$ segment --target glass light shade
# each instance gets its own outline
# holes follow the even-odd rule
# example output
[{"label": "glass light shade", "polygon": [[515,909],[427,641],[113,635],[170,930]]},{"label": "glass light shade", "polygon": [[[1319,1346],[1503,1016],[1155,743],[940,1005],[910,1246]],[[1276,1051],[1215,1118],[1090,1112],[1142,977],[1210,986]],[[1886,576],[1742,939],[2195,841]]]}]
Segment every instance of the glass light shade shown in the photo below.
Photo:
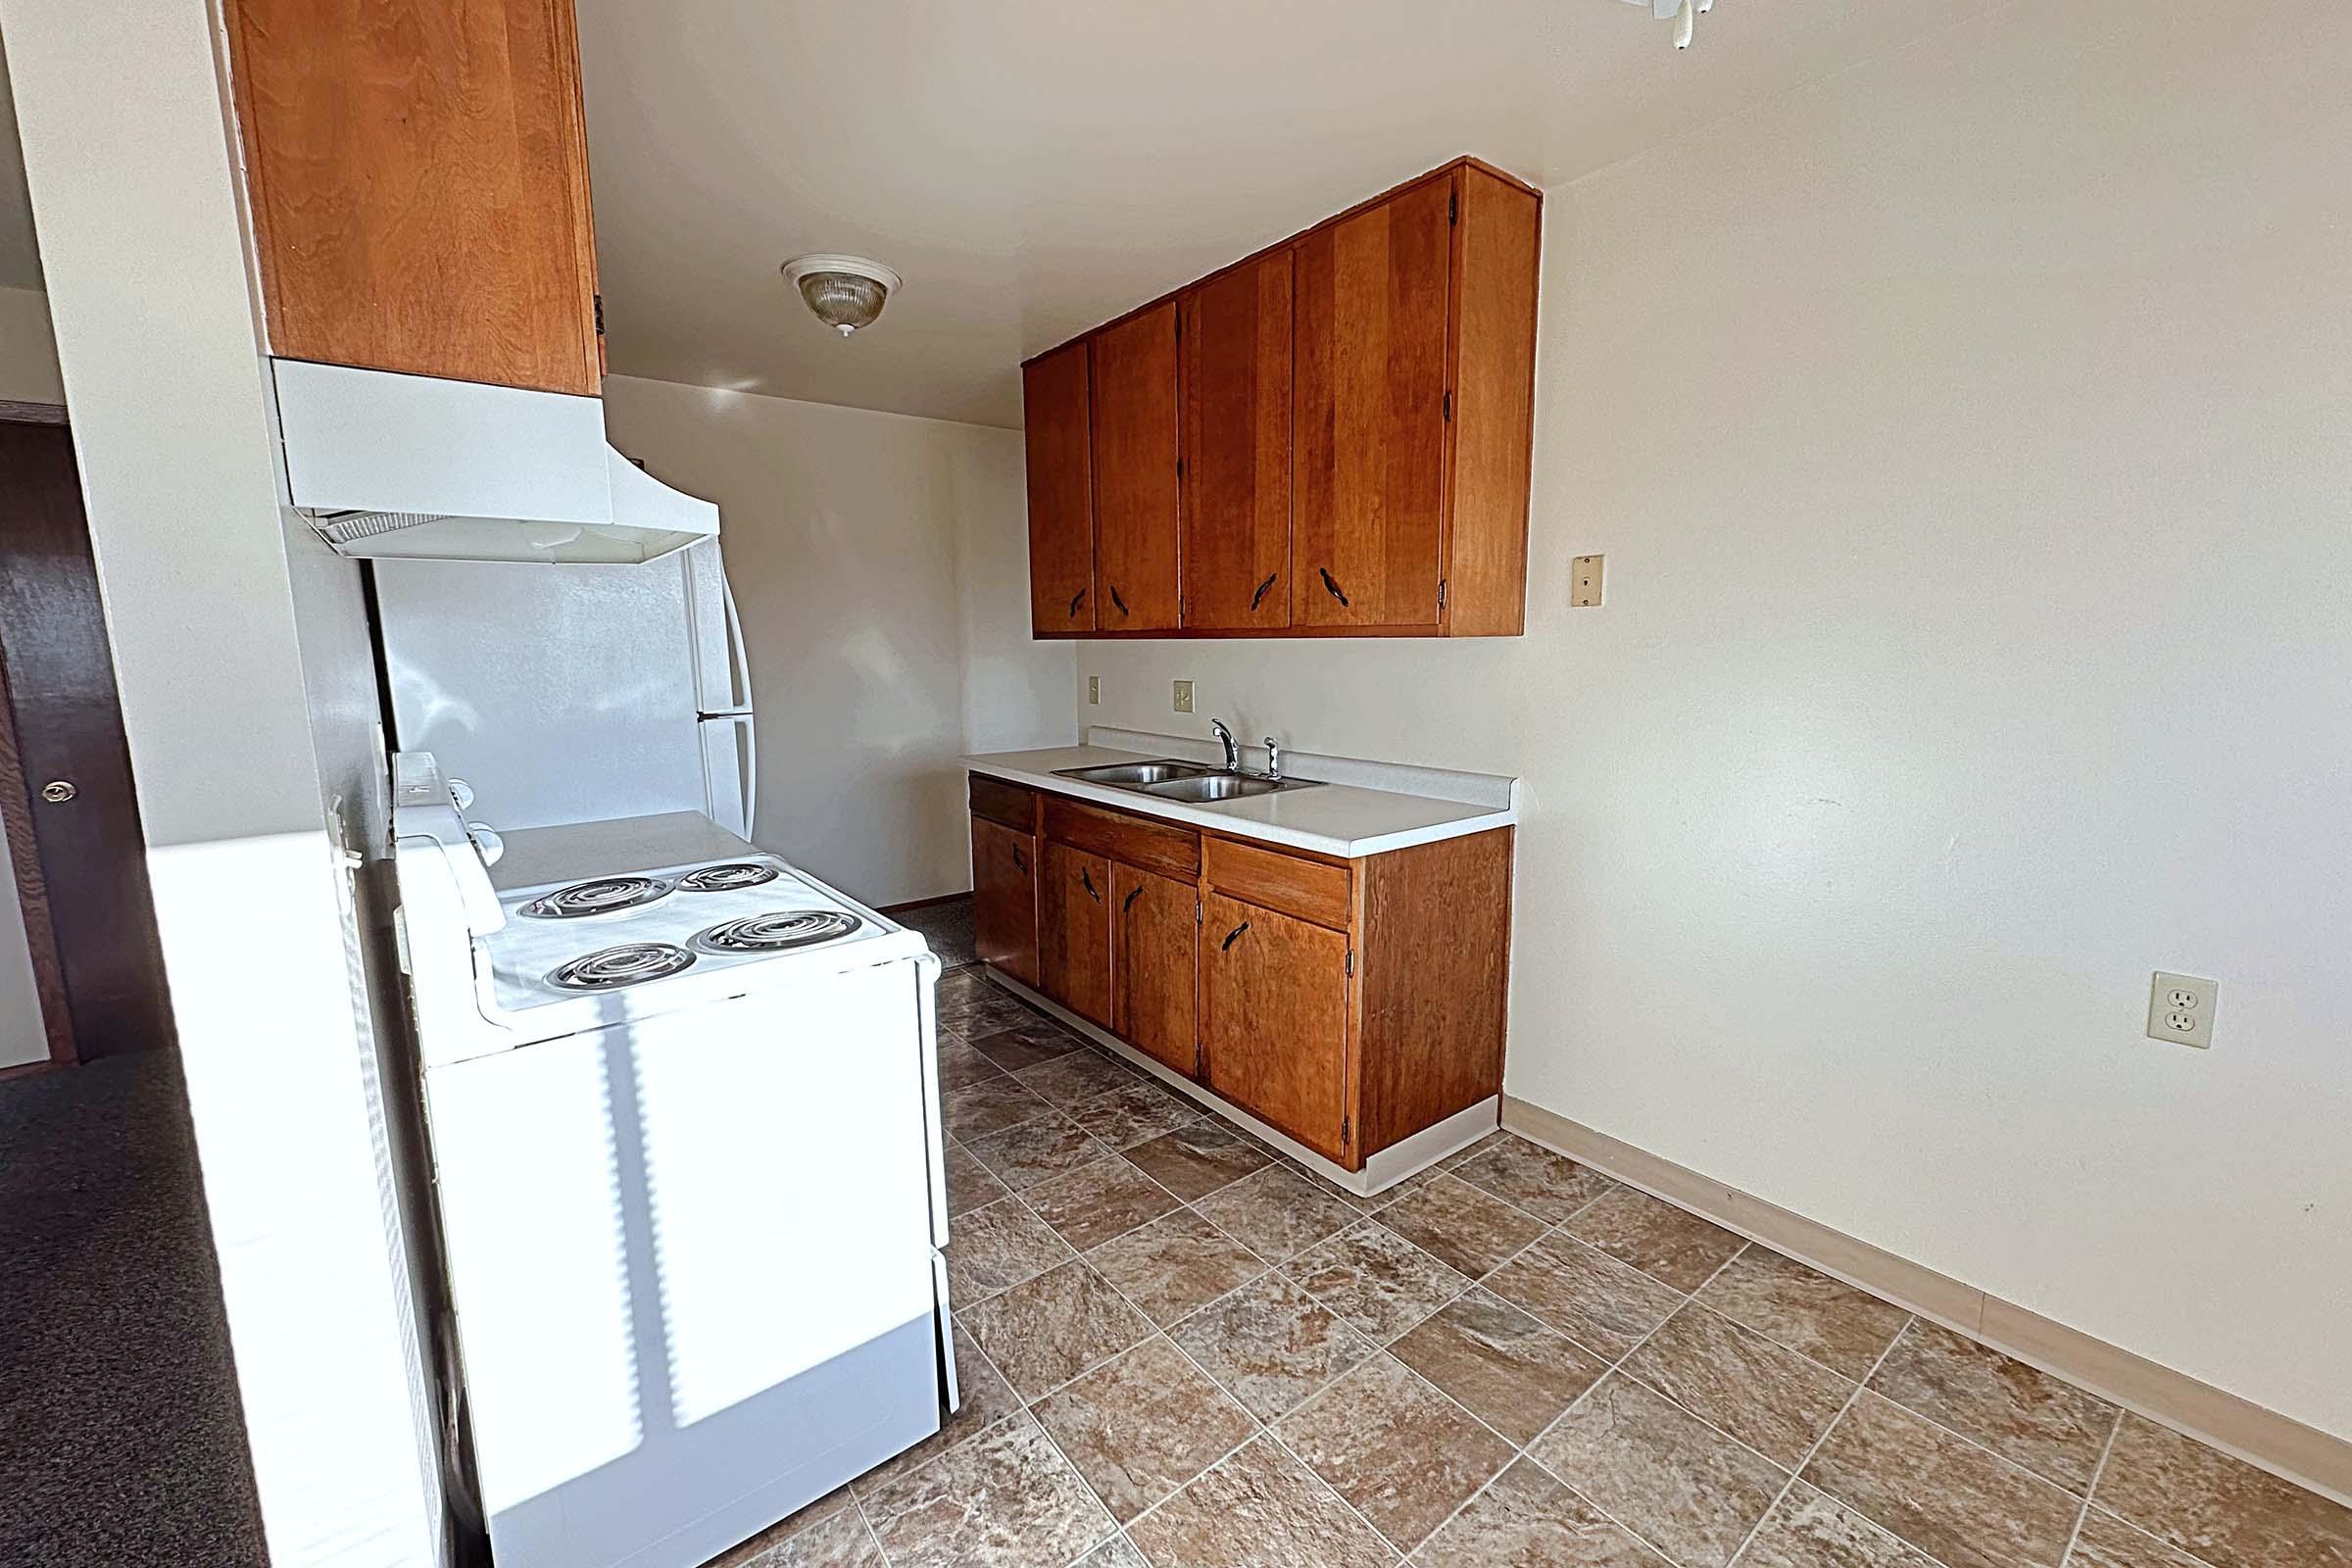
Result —
[{"label": "glass light shade", "polygon": [[843,272],[811,272],[799,278],[799,290],[810,310],[819,319],[846,336],[874,321],[882,312],[888,292],[874,279]]}]

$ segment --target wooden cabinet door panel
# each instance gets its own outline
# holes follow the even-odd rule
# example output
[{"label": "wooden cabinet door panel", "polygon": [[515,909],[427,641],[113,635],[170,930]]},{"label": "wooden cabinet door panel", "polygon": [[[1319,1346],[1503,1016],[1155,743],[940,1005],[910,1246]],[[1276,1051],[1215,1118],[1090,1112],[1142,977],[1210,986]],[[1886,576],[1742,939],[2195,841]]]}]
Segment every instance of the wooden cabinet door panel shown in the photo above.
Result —
[{"label": "wooden cabinet door panel", "polygon": [[1180,341],[1184,412],[1183,489],[1183,609],[1186,627],[1212,630],[1268,630],[1290,626],[1293,255],[1285,250],[1214,278],[1184,297]]},{"label": "wooden cabinet door panel", "polygon": [[1106,1028],[1111,1026],[1110,863],[1106,858],[1047,840],[1042,851],[1040,982],[1046,994],[1086,1018]]},{"label": "wooden cabinet door panel", "polygon": [[1178,436],[1176,305],[1170,302],[1097,333],[1092,340],[1096,536],[1095,566],[1096,623],[1103,631],[1162,630],[1177,627],[1179,616]]},{"label": "wooden cabinet door panel", "polygon": [[237,0],[225,9],[271,354],[282,357],[586,395],[601,391],[585,136],[570,0]]},{"label": "wooden cabinet door panel", "polygon": [[1444,513],[1445,392],[1451,178],[1428,180],[1349,219],[1307,235],[1296,247],[1293,616],[1300,626],[1433,626],[1437,623]]},{"label": "wooden cabinet door panel", "polygon": [[976,955],[980,959],[1028,984],[1037,985],[1039,937],[1036,838],[975,814],[971,820],[974,890],[974,931]]},{"label": "wooden cabinet door panel", "polygon": [[1173,1069],[1192,1077],[1199,1065],[1196,1003],[1198,930],[1196,885],[1114,862],[1111,866],[1113,1034]]},{"label": "wooden cabinet door panel", "polygon": [[1044,639],[1092,630],[1097,626],[1093,589],[1094,530],[1089,361],[1087,343],[1081,340],[1024,366],[1024,424],[1033,634]]},{"label": "wooden cabinet door panel", "polygon": [[1348,941],[1346,935],[1210,893],[1204,898],[1204,920],[1200,937],[1205,1078],[1210,1087],[1313,1150],[1345,1163],[1346,1078]]}]

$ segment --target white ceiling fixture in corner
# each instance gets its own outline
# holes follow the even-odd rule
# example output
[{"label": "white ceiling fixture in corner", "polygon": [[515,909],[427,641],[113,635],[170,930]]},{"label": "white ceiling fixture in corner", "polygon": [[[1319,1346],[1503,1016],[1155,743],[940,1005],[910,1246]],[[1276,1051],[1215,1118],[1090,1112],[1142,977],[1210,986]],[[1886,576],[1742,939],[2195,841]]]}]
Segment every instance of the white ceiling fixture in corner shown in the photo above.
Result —
[{"label": "white ceiling fixture in corner", "polygon": [[1628,0],[1628,3],[1649,5],[1656,20],[1675,22],[1674,45],[1679,49],[1688,49],[1693,40],[1696,15],[1711,11],[1714,0]]}]

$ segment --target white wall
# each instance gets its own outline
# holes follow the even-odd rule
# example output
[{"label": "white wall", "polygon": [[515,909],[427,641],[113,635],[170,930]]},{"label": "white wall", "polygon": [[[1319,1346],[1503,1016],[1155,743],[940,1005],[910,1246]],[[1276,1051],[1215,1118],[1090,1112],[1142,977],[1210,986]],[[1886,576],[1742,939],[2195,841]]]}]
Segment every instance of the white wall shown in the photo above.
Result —
[{"label": "white wall", "polygon": [[58,404],[63,402],[62,384],[44,291],[35,289],[0,286],[0,401]]},{"label": "white wall", "polygon": [[0,0],[24,158],[144,829],[159,927],[271,1563],[384,1568],[440,1561],[442,1524],[417,1355],[367,1009],[367,962],[337,848],[380,823],[359,686],[369,681],[352,576],[286,526],[208,7],[183,0]]},{"label": "white wall", "polygon": [[1070,649],[1028,638],[1022,446],[1019,432],[616,376],[604,387],[612,442],[670,484],[718,503],[723,518],[721,545],[741,613],[759,717],[758,841],[868,903],[888,904],[969,889],[970,873],[960,753],[1069,740]]},{"label": "white wall", "polygon": [[[2082,0],[2001,13],[1547,195],[1529,635],[1461,646],[1352,642],[1091,645],[1078,654],[1105,695],[1082,719],[1200,730],[1212,714],[1313,750],[1525,774],[1508,1091],[2339,1435],[2352,1436],[2343,1328],[2352,1320],[2352,9],[2269,0],[2219,7]],[[2149,972],[2163,967],[2221,980],[2216,1049],[2206,1054],[2141,1039]],[[1606,608],[1566,610],[1569,556],[1608,554]],[[1171,677],[1199,681],[1196,717],[1169,714]]]}]

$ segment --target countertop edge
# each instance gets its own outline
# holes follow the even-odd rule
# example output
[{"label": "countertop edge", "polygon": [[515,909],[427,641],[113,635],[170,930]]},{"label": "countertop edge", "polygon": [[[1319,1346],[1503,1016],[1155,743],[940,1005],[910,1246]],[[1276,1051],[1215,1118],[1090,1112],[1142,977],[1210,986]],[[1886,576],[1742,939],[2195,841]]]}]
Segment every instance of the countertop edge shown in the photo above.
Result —
[{"label": "countertop edge", "polygon": [[[960,758],[967,769],[1009,782],[1141,815],[1215,831],[1236,837],[1348,858],[1358,858],[1516,825],[1517,807],[1490,809],[1468,803],[1442,803],[1460,806],[1469,814],[1457,819],[1357,839],[1346,839],[1261,823],[1225,814],[1207,807],[1168,801],[1051,773],[1016,767],[978,755]],[[1441,801],[1439,797],[1409,796],[1415,800]]]}]

